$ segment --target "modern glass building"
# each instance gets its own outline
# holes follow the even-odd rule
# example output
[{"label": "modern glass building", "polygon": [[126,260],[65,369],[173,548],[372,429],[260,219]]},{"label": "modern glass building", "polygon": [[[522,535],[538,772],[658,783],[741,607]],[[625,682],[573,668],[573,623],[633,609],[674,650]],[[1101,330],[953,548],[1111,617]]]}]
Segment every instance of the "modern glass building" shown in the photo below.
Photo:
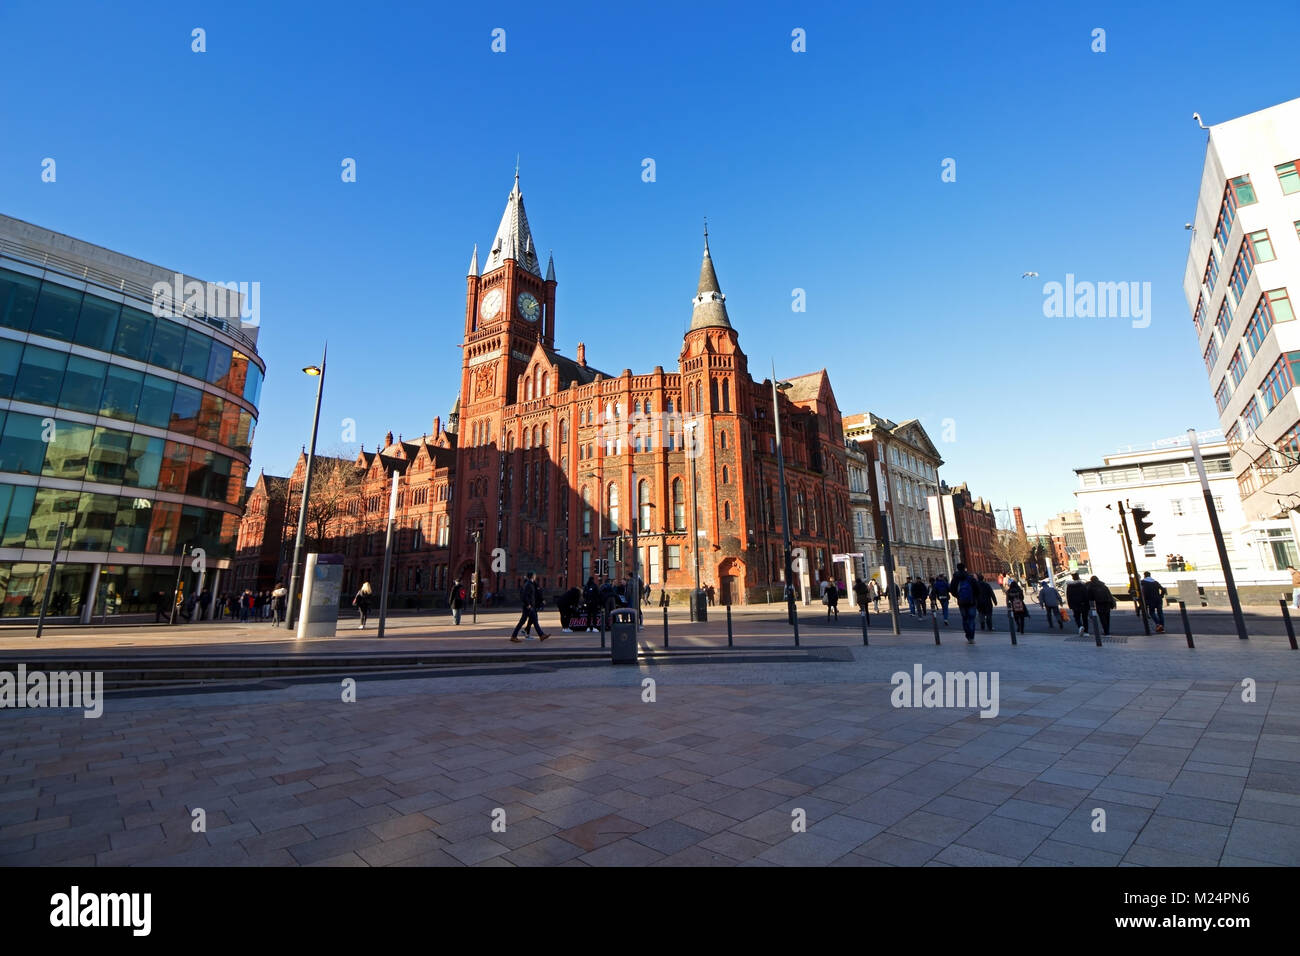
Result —
[{"label": "modern glass building", "polygon": [[[60,525],[64,526],[63,548],[51,592],[50,614],[90,618],[152,608],[158,591],[170,599],[181,568],[184,593],[206,586],[217,594],[221,576],[232,563],[265,366],[256,353],[257,316],[248,319],[246,298],[228,284],[207,283],[14,219],[0,215],[0,614],[10,617],[38,614]],[[193,548],[204,549],[205,579],[191,569]],[[154,296],[162,282],[180,294]]]}]

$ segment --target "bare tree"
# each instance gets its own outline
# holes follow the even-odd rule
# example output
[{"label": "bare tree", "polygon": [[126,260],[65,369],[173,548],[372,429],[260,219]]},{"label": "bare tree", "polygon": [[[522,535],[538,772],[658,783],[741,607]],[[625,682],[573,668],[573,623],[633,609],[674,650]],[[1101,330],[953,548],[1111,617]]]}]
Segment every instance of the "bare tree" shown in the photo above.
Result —
[{"label": "bare tree", "polygon": [[[313,462],[310,497],[307,505],[305,535],[311,548],[322,549],[331,532],[336,536],[347,532],[345,525],[349,525],[349,504],[360,497],[364,472],[351,458],[318,455]],[[300,506],[302,485],[288,482],[274,490],[272,498],[286,503],[286,530],[296,526],[297,512]]]},{"label": "bare tree", "polygon": [[1032,548],[1027,535],[1014,531],[1000,529],[995,532],[995,537],[992,547],[993,554],[1000,564],[1005,565],[1011,574],[1015,575],[1018,564],[1023,571],[1024,564],[1031,554]]}]

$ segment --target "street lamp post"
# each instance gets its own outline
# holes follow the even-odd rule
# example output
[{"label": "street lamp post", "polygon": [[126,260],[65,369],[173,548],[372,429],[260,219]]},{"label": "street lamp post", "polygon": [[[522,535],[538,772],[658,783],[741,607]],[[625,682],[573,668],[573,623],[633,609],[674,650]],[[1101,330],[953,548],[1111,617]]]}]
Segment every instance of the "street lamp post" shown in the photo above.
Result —
[{"label": "street lamp post", "polygon": [[784,578],[787,602],[788,618],[793,628],[795,646],[799,647],[799,633],[797,613],[792,585],[791,552],[791,543],[789,529],[789,518],[779,414],[778,389],[784,391],[791,387],[790,383],[777,383],[773,360],[772,369],[772,389],[775,435],[775,444],[778,461],[778,477],[781,503],[784,559]]},{"label": "street lamp post", "polygon": [[473,600],[473,614],[472,623],[477,624],[477,610],[479,598],[479,566],[481,539],[482,534],[481,530],[474,530],[472,534],[475,544],[475,557],[471,585]]},{"label": "street lamp post", "polygon": [[691,461],[690,475],[693,537],[694,571],[694,588],[691,599],[691,620],[697,622],[707,621],[707,603],[703,598],[701,587],[699,512],[698,508],[696,468],[698,433],[698,418],[684,423],[684,428],[691,433],[691,441],[685,452]]},{"label": "street lamp post", "polygon": [[300,554],[304,541],[307,511],[314,461],[326,364],[327,348],[326,342],[320,366],[310,366],[302,368],[304,373],[318,378],[312,432],[300,505],[291,571],[285,621],[289,629],[294,627]]}]

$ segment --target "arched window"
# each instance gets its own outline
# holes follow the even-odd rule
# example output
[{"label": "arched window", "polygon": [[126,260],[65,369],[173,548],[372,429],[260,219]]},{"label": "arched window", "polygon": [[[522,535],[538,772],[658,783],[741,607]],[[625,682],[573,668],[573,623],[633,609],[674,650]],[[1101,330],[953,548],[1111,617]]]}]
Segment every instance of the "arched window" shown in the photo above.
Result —
[{"label": "arched window", "polygon": [[559,425],[559,439],[561,443],[567,444],[568,440],[568,432],[567,419],[561,419]]},{"label": "arched window", "polygon": [[549,425],[545,422],[542,426],[541,435],[541,443],[543,447],[549,446]]},{"label": "arched window", "polygon": [[529,400],[533,397],[532,390],[532,376],[525,376],[524,387],[524,392],[525,400]]},{"label": "arched window", "polygon": [[665,413],[670,415],[674,413],[674,405],[673,401],[670,397],[666,402]]},{"label": "arched window", "polygon": [[731,522],[731,506],[729,501],[724,502],[724,520]]},{"label": "arched window", "polygon": [[702,383],[698,381],[695,385],[695,407],[697,412],[703,411],[703,396]]},{"label": "arched window", "polygon": [[722,410],[725,412],[731,412],[730,401],[729,379],[724,379],[721,384],[722,390]]},{"label": "arched window", "polygon": [[648,481],[642,480],[638,484],[639,531],[643,533],[650,531],[650,517],[651,507]]},{"label": "arched window", "polygon": [[531,434],[528,428],[523,428],[523,446],[526,450],[531,447]]},{"label": "arched window", "polygon": [[615,417],[615,407],[613,403],[607,402],[605,409],[605,419],[607,422],[612,421]]},{"label": "arched window", "polygon": [[532,431],[532,440],[534,447],[540,447],[539,436],[539,431],[538,426],[534,425]]},{"label": "arched window", "polygon": [[507,440],[507,447],[509,451],[515,451],[515,436],[513,431],[508,433]]},{"label": "arched window", "polygon": [[722,470],[722,484],[729,484],[729,471],[727,465],[723,465]]},{"label": "arched window", "polygon": [[683,484],[681,478],[675,478],[672,483],[671,489],[673,520],[673,530],[680,532],[685,530]]},{"label": "arched window", "polygon": [[581,493],[583,509],[582,512],[582,535],[589,536],[591,532],[591,512],[589,488],[584,486]]},{"label": "arched window", "polygon": [[609,527],[610,534],[619,532],[619,493],[617,483],[611,482],[608,487],[608,505]]},{"label": "arched window", "polygon": [[807,529],[806,510],[806,500],[802,487],[797,493],[796,499],[797,501],[797,526],[802,529]]},{"label": "arched window", "polygon": [[719,396],[719,384],[717,379],[710,379],[710,390],[711,410],[717,411],[720,407]]},{"label": "arched window", "polygon": [[540,396],[544,396],[548,393],[549,373],[543,371],[541,378],[541,385]]},{"label": "arched window", "polygon": [[720,446],[724,451],[728,446],[728,437],[726,429],[720,431],[719,436]]}]

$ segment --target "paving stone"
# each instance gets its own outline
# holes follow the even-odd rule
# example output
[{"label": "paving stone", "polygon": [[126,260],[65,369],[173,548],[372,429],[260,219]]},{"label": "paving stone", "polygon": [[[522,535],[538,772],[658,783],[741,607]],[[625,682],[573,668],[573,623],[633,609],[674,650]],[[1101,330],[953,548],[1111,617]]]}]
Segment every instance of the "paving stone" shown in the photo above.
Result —
[{"label": "paving stone", "polygon": [[942,847],[885,832],[857,848],[855,853],[883,863],[899,866],[920,866],[932,859],[941,851]]},{"label": "paving stone", "polygon": [[1053,831],[1048,827],[998,816],[989,816],[960,835],[955,841],[961,846],[1022,860],[1029,856]]}]

